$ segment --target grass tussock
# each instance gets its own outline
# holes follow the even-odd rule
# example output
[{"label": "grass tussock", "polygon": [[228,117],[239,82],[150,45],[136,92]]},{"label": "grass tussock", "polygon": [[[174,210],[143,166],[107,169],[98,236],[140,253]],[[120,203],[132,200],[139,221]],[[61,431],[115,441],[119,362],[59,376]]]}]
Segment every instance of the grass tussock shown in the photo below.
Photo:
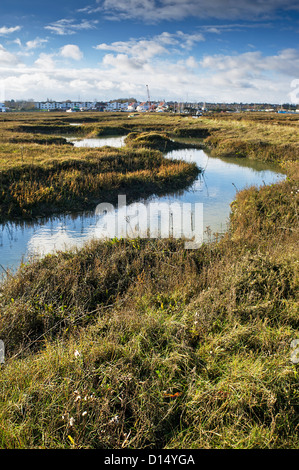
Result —
[{"label": "grass tussock", "polygon": [[155,132],[145,132],[141,133],[135,132],[131,132],[126,138],[126,143],[129,147],[134,148],[150,148],[158,150],[164,153],[180,148],[182,148],[180,144],[170,139],[165,133],[163,134]]}]

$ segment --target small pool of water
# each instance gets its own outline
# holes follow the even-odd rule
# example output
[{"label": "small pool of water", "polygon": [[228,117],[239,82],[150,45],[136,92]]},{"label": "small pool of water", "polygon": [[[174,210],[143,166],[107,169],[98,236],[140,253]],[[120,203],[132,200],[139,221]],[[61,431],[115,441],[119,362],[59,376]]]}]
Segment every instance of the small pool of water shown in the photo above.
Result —
[{"label": "small pool of water", "polygon": [[72,138],[67,138],[68,141],[72,143],[76,147],[96,148],[98,147],[109,146],[119,148],[123,147],[125,144],[124,142],[125,136],[120,136],[118,137],[111,137],[89,138],[78,139]]}]

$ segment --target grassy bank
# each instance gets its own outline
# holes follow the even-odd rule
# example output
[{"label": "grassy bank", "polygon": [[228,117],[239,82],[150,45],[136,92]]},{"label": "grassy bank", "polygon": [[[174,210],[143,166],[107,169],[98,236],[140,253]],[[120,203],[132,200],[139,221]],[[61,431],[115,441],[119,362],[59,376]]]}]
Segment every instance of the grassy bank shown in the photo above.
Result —
[{"label": "grassy bank", "polygon": [[165,134],[158,133],[154,132],[146,132],[140,133],[136,132],[132,132],[127,136],[125,140],[126,144],[132,148],[152,148],[158,150],[165,153],[165,152],[173,150],[179,148],[179,145],[174,142]]},{"label": "grassy bank", "polygon": [[154,194],[163,194],[167,192],[185,188],[192,183],[199,171],[196,165],[164,158],[161,153],[143,149],[139,151],[112,150],[108,149],[93,151],[72,151],[67,155],[64,150],[61,159],[57,157],[57,146],[52,159],[49,151],[46,158],[41,164],[22,164],[2,172],[0,178],[0,193],[1,197],[0,214],[1,221],[14,217],[30,218],[35,216],[48,215],[72,210],[93,209],[97,203],[107,201],[114,203],[117,199],[118,194],[126,194],[128,201]]},{"label": "grassy bank", "polygon": [[[131,148],[149,148],[158,150],[164,153],[183,148],[194,147],[197,145],[192,144],[186,140],[182,142],[175,140],[171,139],[166,133],[150,132],[142,132],[140,133],[136,132],[132,132],[128,134],[125,140],[127,146]],[[200,146],[197,144],[198,148]]]},{"label": "grassy bank", "polygon": [[[196,250],[186,250],[182,240],[127,240],[95,241],[80,250],[49,255],[35,263],[23,264],[17,274],[7,279],[0,289],[0,338],[6,342],[6,361],[1,367],[0,384],[0,448],[164,448],[169,449],[202,448],[206,449],[299,448],[299,410],[298,365],[291,361],[291,342],[299,336],[298,204],[299,200],[298,165],[295,150],[290,156],[286,153],[282,161],[289,178],[276,185],[247,189],[238,193],[232,205],[230,229],[221,241],[208,243]],[[177,118],[172,133],[207,139],[218,132],[232,139],[241,135],[236,119],[228,128],[229,120],[197,120]],[[101,158],[101,169],[105,168],[108,174],[118,154],[119,175],[124,161],[118,151],[105,149]],[[154,157],[153,169],[165,161],[158,151],[148,150],[147,159],[137,158],[138,164],[148,165]],[[271,126],[269,138],[273,145],[286,141],[288,133],[277,134]],[[256,137],[266,139],[266,126],[256,130]],[[80,162],[83,169],[93,151],[88,151]],[[246,121],[243,139],[247,142],[250,123]],[[148,117],[147,126],[158,125],[155,117]],[[42,162],[42,167],[52,166],[49,159]],[[145,150],[132,149],[130,155],[135,155]],[[280,154],[275,153],[273,158],[280,162]],[[278,129],[289,129],[292,123]],[[267,158],[261,152],[256,158]],[[43,157],[36,151],[36,159]],[[295,140],[290,143],[296,149]]]}]

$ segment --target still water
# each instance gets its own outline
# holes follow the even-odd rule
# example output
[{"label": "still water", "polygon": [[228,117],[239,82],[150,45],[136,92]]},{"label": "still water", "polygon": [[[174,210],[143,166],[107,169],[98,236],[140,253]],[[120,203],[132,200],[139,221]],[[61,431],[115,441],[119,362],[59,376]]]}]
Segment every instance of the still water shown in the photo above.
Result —
[{"label": "still water", "polygon": [[[283,174],[279,173],[275,166],[245,159],[226,159],[212,158],[202,150],[194,149],[185,149],[183,150],[176,150],[167,154],[167,158],[174,158],[194,162],[204,171],[188,189],[161,197],[153,196],[139,202],[144,207],[154,206],[157,202],[162,203],[166,206],[175,203],[182,205],[201,206],[203,210],[203,218],[204,240],[208,238],[208,232],[217,233],[226,232],[230,210],[230,203],[235,199],[236,191],[253,185],[258,186],[275,183],[285,178]],[[116,214],[120,215],[123,209],[111,207],[106,215],[102,215],[97,210],[85,212],[60,215],[31,222],[15,223],[11,222],[0,225],[0,271],[8,270],[13,271],[22,263],[33,257],[43,256],[49,253],[81,246],[92,239],[103,237],[103,227],[108,227],[107,221]],[[94,140],[100,140],[100,145],[123,146],[123,138],[85,139],[76,141],[76,145],[95,145]],[[128,208],[135,209],[138,205],[138,202]],[[153,216],[157,218],[157,214]]]},{"label": "still water", "polygon": [[125,136],[121,136],[119,137],[109,137],[93,138],[79,139],[69,138],[65,139],[71,142],[72,142],[75,147],[80,147],[93,148],[106,146],[117,147],[122,147],[126,144],[124,144]]}]

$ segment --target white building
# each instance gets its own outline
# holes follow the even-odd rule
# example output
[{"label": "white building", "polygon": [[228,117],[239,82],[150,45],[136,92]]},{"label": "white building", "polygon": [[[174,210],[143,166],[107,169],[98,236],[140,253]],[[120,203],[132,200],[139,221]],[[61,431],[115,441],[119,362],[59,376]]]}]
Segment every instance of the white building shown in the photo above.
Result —
[{"label": "white building", "polygon": [[132,102],[128,104],[127,111],[135,111],[137,107],[140,103],[136,102]]},{"label": "white building", "polygon": [[129,103],[127,102],[123,103],[118,101],[114,101],[108,103],[105,109],[105,111],[111,111],[109,112],[118,111],[127,111],[128,109]]},{"label": "white building", "polygon": [[35,107],[36,109],[47,110],[64,110],[77,108],[81,110],[90,109],[94,107],[95,106],[95,102],[83,102],[65,101],[61,102],[53,101],[48,101],[44,102],[35,102]]},{"label": "white building", "polygon": [[150,106],[148,102],[144,102],[140,104],[139,104],[136,109],[136,111],[141,112],[145,112],[149,110],[150,108]]},{"label": "white building", "polygon": [[165,102],[164,100],[164,102],[160,102],[156,108],[155,111],[158,112],[164,112],[168,110],[168,106]]},{"label": "white building", "polygon": [[5,112],[6,110],[6,108],[4,104],[2,103],[0,103],[0,112]]}]

